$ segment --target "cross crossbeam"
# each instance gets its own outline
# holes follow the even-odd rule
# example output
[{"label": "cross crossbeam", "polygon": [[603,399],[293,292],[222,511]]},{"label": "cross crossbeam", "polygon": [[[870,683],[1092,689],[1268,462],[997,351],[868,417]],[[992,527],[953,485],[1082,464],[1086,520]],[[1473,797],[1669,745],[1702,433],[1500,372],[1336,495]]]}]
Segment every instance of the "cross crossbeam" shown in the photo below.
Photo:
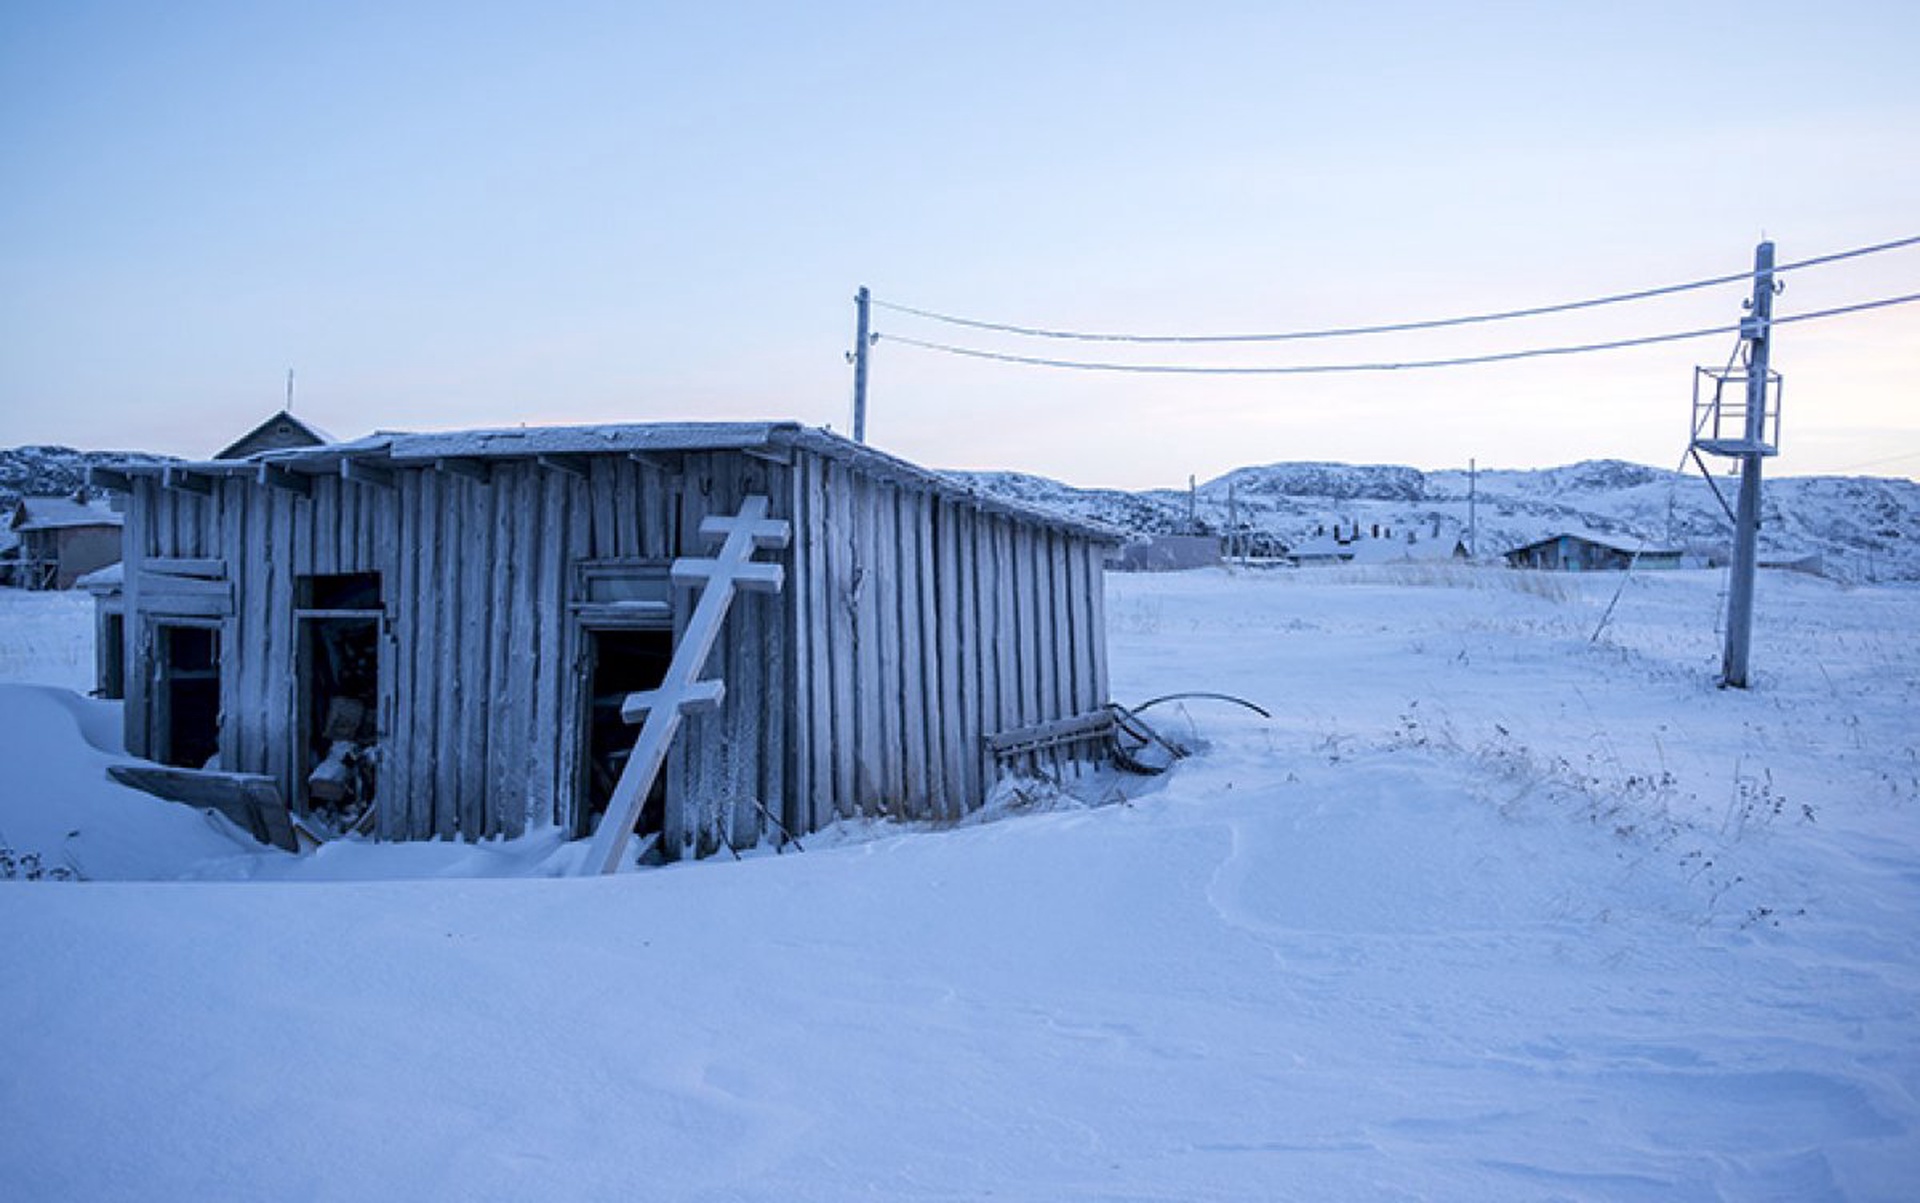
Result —
[{"label": "cross crossbeam", "polygon": [[723,681],[699,679],[737,591],[779,592],[785,580],[781,565],[753,562],[754,552],[787,547],[791,529],[786,521],[767,518],[769,502],[763,495],[745,497],[738,515],[707,517],[698,528],[702,537],[722,544],[713,558],[678,558],[670,568],[674,584],[701,588],[700,597],[661,684],[652,690],[630,694],[621,708],[624,721],[641,723],[633,754],[625,766],[591,844],[582,874],[606,874],[616,872],[643,806],[685,714],[717,708],[726,695]]}]

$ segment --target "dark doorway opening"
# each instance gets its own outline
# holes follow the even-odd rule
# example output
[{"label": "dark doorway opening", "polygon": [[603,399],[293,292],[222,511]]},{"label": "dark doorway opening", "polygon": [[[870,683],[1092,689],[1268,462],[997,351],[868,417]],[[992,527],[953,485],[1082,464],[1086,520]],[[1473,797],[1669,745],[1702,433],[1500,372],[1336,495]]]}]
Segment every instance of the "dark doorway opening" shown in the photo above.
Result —
[{"label": "dark doorway opening", "polygon": [[219,745],[220,706],[219,631],[213,628],[169,624],[157,627],[156,637],[160,675],[158,686],[162,736],[160,742],[161,762],[178,767],[203,768],[217,756]]},{"label": "dark doorway opening", "polygon": [[100,697],[116,700],[125,698],[125,615],[118,613],[103,614],[99,637],[101,641],[98,656],[99,677],[97,693]]},{"label": "dark doorway opening", "polygon": [[[590,834],[607,808],[640,730],[622,719],[620,710],[629,694],[655,688],[663,681],[673,653],[673,635],[669,629],[586,629],[585,634],[589,662],[587,744],[582,786],[584,805],[580,807],[581,835]],[[635,829],[642,838],[663,831],[666,789],[664,772],[655,779]]]},{"label": "dark doorway opening", "polygon": [[318,811],[342,829],[358,828],[371,815],[376,792],[378,726],[380,618],[374,615],[303,617],[300,679],[304,762],[301,767],[308,811]]}]

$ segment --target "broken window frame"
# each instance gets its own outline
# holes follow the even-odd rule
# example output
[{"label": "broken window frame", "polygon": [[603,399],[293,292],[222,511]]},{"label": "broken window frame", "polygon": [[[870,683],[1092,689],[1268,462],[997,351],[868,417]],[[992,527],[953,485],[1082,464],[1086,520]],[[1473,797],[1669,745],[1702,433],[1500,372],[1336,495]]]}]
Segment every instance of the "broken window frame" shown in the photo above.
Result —
[{"label": "broken window frame", "polygon": [[225,619],[160,612],[143,615],[142,640],[147,650],[147,729],[150,758],[160,764],[198,770],[206,764],[180,765],[175,759],[172,685],[179,677],[172,664],[170,643],[173,631],[185,629],[209,632],[213,641],[212,669],[195,672],[209,672],[216,684],[213,741],[215,758],[223,754],[227,684],[224,673],[225,650],[230,636]]},{"label": "broken window frame", "polygon": [[[677,643],[684,621],[681,592],[671,586],[671,558],[606,557],[576,559],[572,566],[572,594],[569,605],[572,675],[572,698],[574,766],[570,788],[571,827],[577,836],[591,835],[593,823],[590,777],[592,771],[594,647],[599,635],[610,632],[655,631],[669,635],[669,656]],[[670,807],[674,773],[663,774]],[[636,739],[638,726],[631,728]]]}]

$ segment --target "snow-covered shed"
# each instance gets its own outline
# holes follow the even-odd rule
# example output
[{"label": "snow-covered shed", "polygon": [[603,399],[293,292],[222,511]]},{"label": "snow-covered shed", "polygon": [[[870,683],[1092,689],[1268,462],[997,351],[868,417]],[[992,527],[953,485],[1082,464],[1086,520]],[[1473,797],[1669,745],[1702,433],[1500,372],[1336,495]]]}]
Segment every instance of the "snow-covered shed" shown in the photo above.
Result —
[{"label": "snow-covered shed", "polygon": [[[548,823],[585,835],[603,809],[637,730],[618,717],[624,697],[658,684],[694,603],[669,577],[675,557],[700,554],[699,525],[761,494],[791,530],[783,589],[736,600],[706,671],[726,683],[721,709],[689,717],[638,827],[672,856],[750,844],[780,826],[797,835],[852,813],[955,818],[981,803],[1001,769],[988,738],[1097,712],[1108,702],[1101,564],[1115,537],[1104,528],[992,499],[959,482],[823,431],[790,423],[691,423],[389,435],[200,464],[125,464],[95,477],[128,493],[125,585],[128,747],[157,760],[271,776],[297,811],[371,805],[370,828],[387,839],[512,835]],[[1100,754],[1091,737],[1023,752],[1066,767]]]}]

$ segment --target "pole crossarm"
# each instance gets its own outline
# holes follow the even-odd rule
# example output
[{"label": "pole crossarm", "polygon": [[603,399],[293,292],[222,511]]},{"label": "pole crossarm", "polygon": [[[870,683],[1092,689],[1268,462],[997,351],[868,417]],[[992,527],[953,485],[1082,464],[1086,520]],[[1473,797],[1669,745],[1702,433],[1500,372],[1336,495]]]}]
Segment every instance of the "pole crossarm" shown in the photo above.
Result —
[{"label": "pole crossarm", "polygon": [[684,715],[717,709],[726,695],[722,680],[702,680],[699,676],[713,650],[736,591],[778,592],[784,585],[784,571],[779,564],[753,562],[755,551],[786,548],[791,535],[788,522],[767,517],[769,502],[762,494],[745,497],[738,515],[707,517],[698,528],[702,538],[722,543],[712,558],[680,558],[670,568],[675,585],[700,588],[701,594],[660,686],[628,695],[621,709],[623,721],[641,724],[633,752],[623,770],[591,844],[581,875],[602,875],[616,872],[644,805]]}]

